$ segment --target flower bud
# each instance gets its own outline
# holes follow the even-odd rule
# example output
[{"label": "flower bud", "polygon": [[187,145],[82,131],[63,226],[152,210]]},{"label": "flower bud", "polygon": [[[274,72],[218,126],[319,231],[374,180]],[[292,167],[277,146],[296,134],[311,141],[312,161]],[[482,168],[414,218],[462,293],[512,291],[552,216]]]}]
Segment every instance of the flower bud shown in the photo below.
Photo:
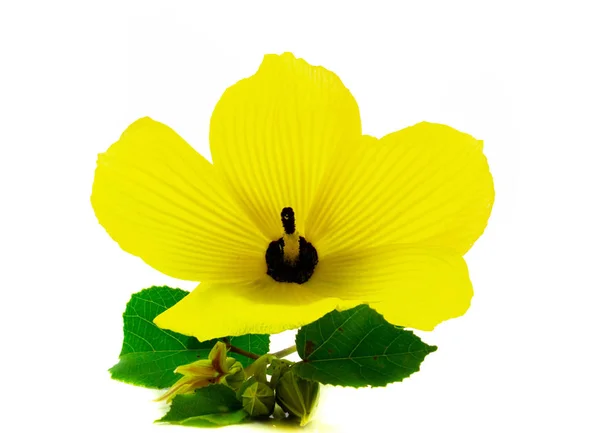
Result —
[{"label": "flower bud", "polygon": [[275,404],[275,395],[273,389],[264,383],[257,381],[256,378],[251,378],[242,388],[243,391],[241,397],[244,410],[253,417],[269,416],[273,412]]},{"label": "flower bud", "polygon": [[268,373],[270,374],[271,378],[269,382],[270,386],[274,388],[276,387],[279,380],[289,369],[291,369],[294,363],[284,359],[274,358],[269,366]]},{"label": "flower bud", "polygon": [[235,390],[238,390],[246,379],[246,375],[243,367],[241,363],[233,358],[227,358],[226,367],[227,373],[221,378],[220,383],[226,384],[226,385]]},{"label": "flower bud", "polygon": [[290,414],[300,418],[300,425],[303,426],[309,422],[317,406],[319,394],[319,383],[301,378],[297,376],[294,370],[290,369],[283,374],[277,383],[276,392],[276,398],[279,405]]}]

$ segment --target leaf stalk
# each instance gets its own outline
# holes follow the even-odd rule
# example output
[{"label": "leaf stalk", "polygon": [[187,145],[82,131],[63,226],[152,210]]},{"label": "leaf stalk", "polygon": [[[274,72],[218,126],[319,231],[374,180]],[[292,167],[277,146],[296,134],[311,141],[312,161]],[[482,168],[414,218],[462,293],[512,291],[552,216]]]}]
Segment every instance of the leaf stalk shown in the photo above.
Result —
[{"label": "leaf stalk", "polygon": [[296,352],[297,350],[296,345],[294,345],[287,348],[277,352],[273,353],[272,355],[278,358],[283,358],[287,356]]}]

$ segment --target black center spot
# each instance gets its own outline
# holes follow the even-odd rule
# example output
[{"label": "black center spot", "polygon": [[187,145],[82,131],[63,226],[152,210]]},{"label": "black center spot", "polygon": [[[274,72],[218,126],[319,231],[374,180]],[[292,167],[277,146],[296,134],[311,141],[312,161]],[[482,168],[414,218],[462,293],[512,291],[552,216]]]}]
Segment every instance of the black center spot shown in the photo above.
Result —
[{"label": "black center spot", "polygon": [[272,277],[275,281],[302,284],[309,280],[313,273],[318,262],[318,257],[316,249],[303,237],[299,237],[299,254],[297,260],[292,263],[284,260],[284,243],[283,238],[276,241],[271,242],[266,252],[265,257],[267,265],[267,274]]}]

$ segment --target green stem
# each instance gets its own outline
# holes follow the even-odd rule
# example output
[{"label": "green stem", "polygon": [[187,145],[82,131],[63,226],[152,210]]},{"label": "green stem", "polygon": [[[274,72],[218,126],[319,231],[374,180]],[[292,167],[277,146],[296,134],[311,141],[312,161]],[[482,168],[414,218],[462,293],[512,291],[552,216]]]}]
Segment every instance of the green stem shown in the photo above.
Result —
[{"label": "green stem", "polygon": [[296,352],[297,350],[296,345],[294,345],[287,348],[272,354],[274,356],[278,358],[283,358],[287,356]]}]

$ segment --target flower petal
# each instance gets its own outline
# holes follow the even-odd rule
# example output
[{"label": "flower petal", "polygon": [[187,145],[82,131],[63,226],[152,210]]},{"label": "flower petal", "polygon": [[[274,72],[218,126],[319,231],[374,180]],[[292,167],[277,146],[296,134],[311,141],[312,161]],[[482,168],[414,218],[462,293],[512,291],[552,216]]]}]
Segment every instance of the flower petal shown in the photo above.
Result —
[{"label": "flower petal", "polygon": [[482,148],[482,142],[445,125],[421,123],[378,139],[364,137],[347,146],[346,152],[338,152],[327,172],[306,223],[306,237],[316,248],[321,258],[343,251],[394,243],[431,245],[449,247],[463,255],[481,234],[486,226],[494,199],[493,181]]},{"label": "flower petal", "polygon": [[99,155],[91,199],[98,220],[125,251],[138,256],[158,270],[172,277],[195,281],[208,280],[235,283],[246,282],[265,274],[264,254],[269,242],[254,230],[249,229],[252,225],[219,182],[213,166],[192,148],[169,127],[145,117],[133,123],[104,154]]},{"label": "flower petal", "polygon": [[295,212],[297,229],[302,233],[304,229],[304,221],[326,167],[337,145],[360,136],[361,130],[359,111],[355,100],[335,74],[321,67],[314,67],[288,53],[281,55],[266,55],[256,74],[227,89],[216,106],[211,119],[210,132],[211,153],[215,166],[224,176],[232,194],[246,213],[267,238],[275,240],[281,237],[282,232],[280,212],[285,207],[292,207]]},{"label": "flower petal", "polygon": [[271,334],[293,329],[314,321],[341,305],[345,308],[351,305],[334,298],[326,298],[312,293],[306,286],[292,283],[278,283],[268,277],[249,285],[235,287],[224,285],[216,285],[202,284],[175,305],[155,318],[154,322],[157,326],[187,335],[194,336],[202,341],[225,336],[236,336],[250,333],[263,334]]},{"label": "flower petal", "polygon": [[345,299],[366,301],[391,323],[402,326],[426,330],[431,330],[442,321],[462,315],[468,309],[473,292],[466,265],[461,255],[447,248],[398,245],[387,245],[328,257],[320,262],[311,280],[314,284],[312,290],[324,296],[335,296]]}]

